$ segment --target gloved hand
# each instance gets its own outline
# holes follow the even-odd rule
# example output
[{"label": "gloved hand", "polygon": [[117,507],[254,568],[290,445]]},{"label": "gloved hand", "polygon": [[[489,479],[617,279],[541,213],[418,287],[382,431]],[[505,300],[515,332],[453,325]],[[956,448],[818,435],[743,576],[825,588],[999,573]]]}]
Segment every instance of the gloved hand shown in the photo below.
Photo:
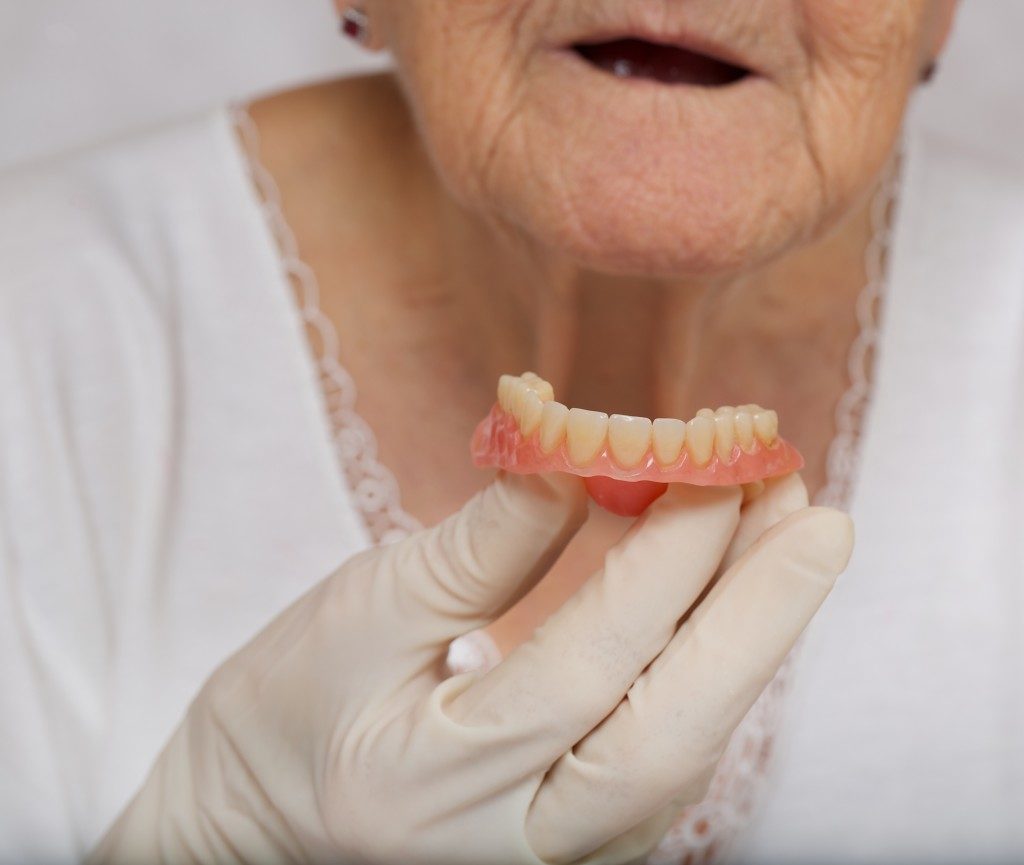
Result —
[{"label": "gloved hand", "polygon": [[333,862],[381,865],[524,865],[631,862],[655,844],[676,809],[700,799],[729,737],[845,567],[853,543],[849,518],[833,511],[809,507],[798,477],[775,483],[740,514],[740,490],[674,487],[645,514],[607,557],[606,566],[496,669],[444,678],[443,663],[449,641],[492,620],[543,575],[586,517],[585,496],[578,478],[503,475],[447,521],[396,544],[359,555],[293,605],[211,676],[141,790],[94,855],[92,862]]}]

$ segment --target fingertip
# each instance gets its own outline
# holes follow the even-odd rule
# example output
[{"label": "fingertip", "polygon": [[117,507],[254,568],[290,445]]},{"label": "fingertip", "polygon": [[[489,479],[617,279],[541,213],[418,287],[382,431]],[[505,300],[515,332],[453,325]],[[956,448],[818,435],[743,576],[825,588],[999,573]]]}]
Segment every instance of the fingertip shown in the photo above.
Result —
[{"label": "fingertip", "polygon": [[779,477],[770,479],[765,482],[767,488],[761,498],[769,497],[774,501],[775,505],[789,513],[808,507],[809,501],[808,490],[800,473],[795,472]]},{"label": "fingertip", "polygon": [[854,540],[854,524],[848,514],[832,508],[822,507],[808,507],[794,514],[788,519],[796,533],[794,540],[799,546],[801,556],[817,570],[834,580],[845,570],[852,555]]},{"label": "fingertip", "polygon": [[445,663],[446,672],[450,675],[458,675],[469,672],[485,673],[496,666],[502,659],[501,651],[492,637],[484,629],[477,629],[461,636],[452,641],[449,646]]},{"label": "fingertip", "polygon": [[502,488],[515,500],[524,502],[532,509],[548,513],[553,509],[555,513],[560,514],[569,522],[581,523],[585,520],[587,512],[587,494],[581,478],[565,473],[554,472],[550,473],[522,474],[500,471],[493,484]]},{"label": "fingertip", "polygon": [[743,497],[743,491],[741,487],[736,485],[728,486],[701,486],[683,483],[673,483],[668,486],[666,493],[654,502],[649,509],[669,510],[681,507],[691,507],[705,505],[718,505],[725,506],[733,503],[738,507]]},{"label": "fingertip", "polygon": [[535,476],[550,489],[551,493],[557,498],[566,502],[575,507],[586,508],[587,496],[583,478],[565,472],[549,472],[539,474]]},{"label": "fingertip", "polygon": [[855,540],[855,525],[849,514],[830,507],[811,507],[807,509],[818,522],[822,535],[828,535],[833,539],[835,554],[835,561],[840,571],[845,569],[851,557]]}]

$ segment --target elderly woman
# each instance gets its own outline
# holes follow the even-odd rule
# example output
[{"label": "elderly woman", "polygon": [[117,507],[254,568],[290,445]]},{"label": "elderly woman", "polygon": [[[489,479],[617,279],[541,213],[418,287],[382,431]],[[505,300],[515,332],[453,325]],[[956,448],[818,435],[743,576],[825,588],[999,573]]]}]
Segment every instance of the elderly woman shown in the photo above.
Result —
[{"label": "elderly woman", "polygon": [[[347,34],[394,54],[395,74],[336,82],[205,116],[0,179],[0,573],[2,857],[14,861],[176,862],[513,863],[692,863],[714,858],[738,837],[748,861],[1003,859],[1024,855],[1020,621],[1020,450],[1014,445],[1020,376],[1022,186],[946,144],[902,131],[908,96],[931,72],[951,26],[955,0],[750,2],[746,0],[377,0],[338,8]],[[501,373],[537,369],[570,405],[647,417],[689,417],[702,405],[758,403],[776,408],[807,466],[746,501],[737,488],[674,487],[634,523],[588,507],[577,478],[487,475],[469,464],[466,445]],[[786,709],[781,759],[767,761],[784,691],[777,671],[845,565],[853,544],[849,518],[822,505],[844,505],[856,481],[860,570],[808,635]]]}]

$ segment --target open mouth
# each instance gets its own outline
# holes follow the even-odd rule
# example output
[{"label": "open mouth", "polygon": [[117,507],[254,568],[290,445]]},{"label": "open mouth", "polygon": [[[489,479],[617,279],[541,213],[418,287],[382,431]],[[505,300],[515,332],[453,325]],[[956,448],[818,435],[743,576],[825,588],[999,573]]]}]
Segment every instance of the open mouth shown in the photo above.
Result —
[{"label": "open mouth", "polygon": [[636,38],[623,38],[593,43],[576,43],[571,46],[573,51],[584,60],[599,69],[620,78],[646,79],[666,84],[687,85],[706,87],[723,87],[737,82],[753,74],[750,70],[711,56],[678,46],[658,43]]}]

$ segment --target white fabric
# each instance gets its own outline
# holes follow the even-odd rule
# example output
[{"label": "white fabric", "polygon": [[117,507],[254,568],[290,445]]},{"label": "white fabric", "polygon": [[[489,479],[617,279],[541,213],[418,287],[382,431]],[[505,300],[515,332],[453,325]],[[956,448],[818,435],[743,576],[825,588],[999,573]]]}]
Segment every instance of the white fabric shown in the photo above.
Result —
[{"label": "white fabric", "polygon": [[773,783],[739,857],[742,861],[772,863],[901,862],[1011,863],[1024,861],[1024,453],[1024,178],[944,142],[911,135],[896,233],[874,402],[862,447],[860,478],[851,509],[859,537],[851,567],[809,630],[798,658],[794,690],[787,703]]},{"label": "white fabric", "polygon": [[[224,116],[218,114],[0,179],[0,773],[0,861],[72,859],[94,842],[135,789],[208,671],[293,598],[368,541],[332,456],[316,379],[278,262]],[[879,380],[855,507],[859,543],[852,567],[807,641],[767,803],[742,855],[751,861],[901,861],[1021,858],[1022,754],[1024,540],[1013,529],[1022,509],[1022,461],[1016,441],[1024,380],[1024,182],[931,139],[910,138]]]},{"label": "white fabric", "polygon": [[331,453],[318,384],[292,300],[225,117],[221,114],[0,180],[0,700],[0,857],[5,861],[66,861],[91,845],[139,784],[203,679],[225,657],[286,604],[368,542]]}]

